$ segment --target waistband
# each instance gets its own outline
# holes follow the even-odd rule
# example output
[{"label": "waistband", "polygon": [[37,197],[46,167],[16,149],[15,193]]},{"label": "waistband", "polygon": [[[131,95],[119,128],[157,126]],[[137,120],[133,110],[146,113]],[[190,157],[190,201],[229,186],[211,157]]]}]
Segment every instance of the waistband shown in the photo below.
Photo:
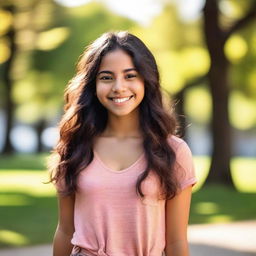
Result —
[{"label": "waistband", "polygon": [[104,252],[103,249],[100,248],[98,251],[94,251],[94,252],[91,251],[75,245],[72,250],[72,252],[70,256],[110,256]]}]

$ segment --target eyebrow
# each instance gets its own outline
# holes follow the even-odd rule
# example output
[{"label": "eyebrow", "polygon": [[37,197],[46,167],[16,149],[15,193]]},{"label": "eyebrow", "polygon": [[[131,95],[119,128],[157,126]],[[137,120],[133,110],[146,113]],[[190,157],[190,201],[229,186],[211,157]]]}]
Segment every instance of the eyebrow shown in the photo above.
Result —
[{"label": "eyebrow", "polygon": [[[96,75],[100,75],[101,73],[114,74],[112,71],[104,70],[101,71],[97,73],[99,74]],[[137,71],[137,69],[135,68],[130,68],[123,70],[123,74],[124,73],[131,71]]]}]

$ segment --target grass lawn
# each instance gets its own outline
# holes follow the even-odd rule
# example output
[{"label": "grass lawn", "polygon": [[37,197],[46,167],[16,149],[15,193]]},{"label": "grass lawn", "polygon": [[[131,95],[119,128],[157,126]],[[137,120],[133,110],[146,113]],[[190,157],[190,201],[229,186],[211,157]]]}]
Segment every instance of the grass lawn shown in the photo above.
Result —
[{"label": "grass lawn", "polygon": [[[57,203],[54,189],[52,185],[42,183],[48,180],[48,175],[45,169],[45,159],[46,155],[22,155],[24,156],[0,157],[0,247],[7,247],[31,245],[51,242],[57,222]],[[216,185],[208,186],[202,186],[207,174],[207,170],[209,166],[209,158],[201,157],[195,157],[195,163],[197,175],[199,181],[194,191],[191,208],[190,224],[201,223],[228,222],[237,220],[256,219],[256,159],[236,158],[232,160],[232,175],[238,191],[225,187]]]}]

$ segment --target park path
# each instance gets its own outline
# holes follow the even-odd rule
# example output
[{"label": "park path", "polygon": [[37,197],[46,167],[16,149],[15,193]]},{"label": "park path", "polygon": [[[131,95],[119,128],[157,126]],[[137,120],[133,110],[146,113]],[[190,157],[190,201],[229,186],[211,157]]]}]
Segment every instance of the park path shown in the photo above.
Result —
[{"label": "park path", "polygon": [[191,256],[252,256],[256,256],[256,220],[252,221],[247,221],[219,224],[192,225],[189,226],[188,233],[188,237],[190,245],[191,251]]},{"label": "park path", "polygon": [[[190,225],[188,229],[188,237],[190,245],[191,256],[256,256],[256,220],[254,221],[248,221],[238,222],[223,224],[210,224]],[[10,249],[0,250],[0,256],[51,256],[51,245],[40,245],[42,246],[37,246],[25,248]]]}]

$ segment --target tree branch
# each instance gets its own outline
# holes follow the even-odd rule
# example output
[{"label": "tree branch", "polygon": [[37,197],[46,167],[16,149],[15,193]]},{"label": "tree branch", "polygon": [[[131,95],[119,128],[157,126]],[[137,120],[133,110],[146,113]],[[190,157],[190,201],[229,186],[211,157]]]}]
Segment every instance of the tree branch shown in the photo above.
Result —
[{"label": "tree branch", "polygon": [[177,96],[176,97],[183,93],[187,90],[200,84],[201,83],[205,82],[208,76],[208,71],[207,74],[204,75],[195,79],[192,81],[187,82],[183,88],[173,96]]},{"label": "tree branch", "polygon": [[232,34],[245,26],[254,19],[256,18],[256,2],[254,2],[251,7],[249,12],[242,18],[233,24],[233,26],[228,30],[224,33],[224,42],[227,41],[227,40]]}]

